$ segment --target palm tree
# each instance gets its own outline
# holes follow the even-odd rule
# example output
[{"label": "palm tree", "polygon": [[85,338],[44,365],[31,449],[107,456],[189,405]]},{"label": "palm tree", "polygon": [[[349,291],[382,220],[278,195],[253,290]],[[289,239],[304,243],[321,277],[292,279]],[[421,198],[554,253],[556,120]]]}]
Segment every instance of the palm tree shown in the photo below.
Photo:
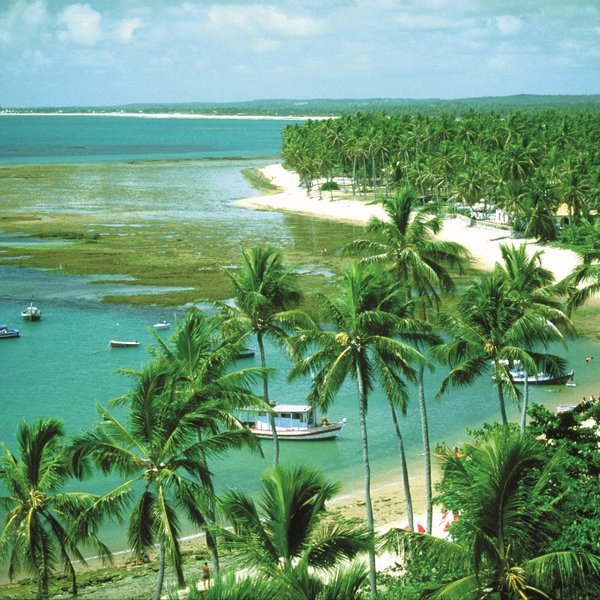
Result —
[{"label": "palm tree", "polygon": [[[415,207],[417,198],[413,190],[406,188],[397,196],[383,200],[382,204],[387,217],[386,221],[373,216],[367,227],[368,232],[375,234],[376,240],[367,239],[357,240],[345,247],[346,252],[367,254],[363,261],[369,263],[385,263],[390,264],[398,283],[403,286],[408,299],[415,301],[415,311],[422,319],[427,320],[430,309],[439,309],[441,292],[449,293],[455,288],[449,269],[455,268],[461,271],[469,256],[467,250],[458,243],[439,240],[434,238],[441,230],[443,223],[439,215],[433,214],[428,206]],[[424,364],[418,368],[417,383],[425,462],[427,532],[431,532],[432,522],[432,490],[431,457],[424,379]],[[409,515],[409,526],[413,529],[411,509]],[[409,491],[407,497],[407,507],[409,502]]]},{"label": "palm tree", "polygon": [[[185,585],[179,539],[181,531],[180,513],[197,526],[204,527],[209,520],[214,499],[208,485],[209,477],[206,458],[227,449],[251,444],[253,434],[227,413],[219,398],[194,405],[190,398],[182,398],[167,366],[160,360],[151,363],[136,375],[136,385],[128,395],[115,400],[119,404],[127,403],[127,423],[123,424],[104,407],[97,408],[102,421],[92,431],[78,436],[73,443],[73,462],[78,474],[84,473],[90,460],[105,474],[115,471],[127,478],[119,486],[102,497],[85,513],[92,521],[95,511],[108,510],[115,516],[121,515],[127,506],[134,504],[129,517],[128,541],[135,557],[144,557],[157,544],[159,548],[159,565],[155,598],[160,599],[167,555],[175,571],[179,587]],[[198,431],[215,433],[198,440]],[[221,432],[220,427],[226,421],[230,427]]]},{"label": "palm tree", "polygon": [[[331,325],[331,329],[321,330],[316,328],[301,330],[290,342],[297,356],[302,356],[308,352],[314,352],[295,364],[290,374],[291,378],[312,373],[314,377],[309,398],[311,402],[327,408],[347,378],[355,379],[357,387],[359,416],[365,477],[365,499],[367,526],[372,541],[374,533],[374,525],[370,486],[371,482],[366,415],[369,395],[376,381],[381,381],[385,392],[396,403],[401,402],[406,393],[403,378],[414,381],[415,373],[411,364],[423,364],[426,359],[417,351],[392,336],[402,328],[403,320],[387,308],[400,293],[398,286],[391,286],[388,275],[378,269],[367,268],[357,264],[346,270],[339,297],[334,300],[321,295],[324,320]],[[375,550],[372,542],[369,549],[369,578],[371,598],[376,598]]]},{"label": "palm tree", "polygon": [[422,561],[430,568],[443,565],[439,572],[443,574],[457,570],[463,574],[453,581],[440,581],[425,597],[431,600],[439,599],[454,600],[466,598],[482,598],[503,600],[549,598],[548,594],[578,582],[584,582],[587,573],[600,574],[600,557],[566,550],[537,555],[544,541],[550,538],[560,522],[560,517],[553,508],[555,477],[559,462],[547,460],[543,445],[530,436],[523,436],[516,429],[501,427],[489,432],[484,439],[465,446],[461,456],[448,452],[443,461],[443,478],[440,484],[440,502],[461,516],[450,528],[453,541],[393,529],[384,534],[382,548],[403,555],[405,559]]},{"label": "palm tree", "polygon": [[[284,266],[282,255],[279,251],[271,247],[256,247],[242,253],[244,261],[238,273],[225,272],[232,282],[234,289],[234,307],[223,303],[218,304],[221,320],[221,326],[226,333],[239,332],[241,341],[251,335],[256,336],[260,357],[260,365],[263,370],[263,399],[269,403],[268,376],[264,343],[265,336],[280,344],[287,338],[287,328],[299,323],[307,324],[311,321],[304,312],[294,309],[300,301],[301,295],[293,272]],[[279,443],[272,413],[270,419],[274,444],[274,465],[279,463]]]},{"label": "palm tree", "polygon": [[[432,355],[441,362],[450,366],[451,370],[443,381],[438,394],[442,394],[451,386],[469,386],[482,374],[491,372],[493,381],[497,388],[500,413],[503,425],[508,425],[504,395],[507,391],[513,398],[518,398],[519,394],[510,375],[511,366],[519,361],[529,373],[535,372],[536,366],[531,349],[537,346],[547,347],[551,343],[562,340],[562,335],[548,320],[548,313],[545,309],[531,305],[525,310],[521,298],[514,294],[511,284],[502,273],[496,272],[489,277],[476,279],[461,295],[456,315],[442,314],[441,327],[451,336],[449,341],[432,348]],[[564,367],[560,360],[546,355],[556,363],[556,368]]]},{"label": "palm tree", "polygon": [[[573,333],[573,328],[557,297],[560,290],[554,283],[554,276],[552,272],[542,266],[541,259],[543,251],[535,251],[532,256],[528,256],[526,246],[523,244],[518,247],[501,245],[502,263],[496,263],[496,272],[508,282],[508,292],[523,314],[534,309],[544,316],[549,333],[547,344],[550,340],[565,343],[561,331]],[[562,361],[557,357],[545,353],[541,354],[526,346],[526,339],[525,348],[531,357],[537,362],[543,361],[545,371],[551,370],[553,365],[558,368],[562,366]],[[523,363],[525,373],[524,388],[521,410],[520,430],[524,434],[526,423],[529,396],[528,375],[532,372]]]},{"label": "palm tree", "polygon": [[[324,582],[310,573],[308,568],[332,575],[342,562],[353,558],[370,545],[370,533],[366,530],[343,522],[326,519],[326,504],[340,489],[339,484],[328,482],[321,473],[305,466],[300,466],[289,468],[279,465],[266,472],[262,478],[262,490],[258,502],[241,492],[231,491],[222,499],[222,509],[231,527],[220,531],[226,545],[233,551],[238,567],[256,570],[268,581],[274,579],[284,585],[287,598],[313,598],[318,596],[308,592],[323,588]],[[365,577],[364,570],[360,570],[363,576],[357,578],[359,582]]]},{"label": "palm tree", "polygon": [[600,236],[595,236],[599,239],[594,241],[592,247],[578,252],[579,261],[573,270],[560,284],[566,287],[568,291],[567,308],[569,315],[574,310],[584,305],[586,301],[600,291],[600,247],[597,246],[600,241]]},{"label": "palm tree", "polygon": [[[249,386],[262,376],[262,370],[254,368],[239,370],[232,370],[232,366],[240,349],[239,340],[224,337],[218,327],[217,319],[207,317],[195,308],[187,312],[185,319],[178,327],[170,342],[166,343],[159,335],[154,334],[159,347],[153,352],[162,358],[177,386],[178,401],[187,400],[192,411],[204,404],[215,407],[218,401],[223,414],[215,413],[215,419],[207,420],[197,430],[198,440],[218,433],[220,429],[231,427],[231,416],[237,409],[255,406],[269,410],[262,401],[249,391]],[[219,561],[217,547],[210,527],[205,529],[207,545],[210,551],[215,575],[219,574]],[[251,450],[262,454],[259,439],[247,436],[246,440]],[[214,491],[210,471],[206,470],[203,474],[203,485],[212,492]],[[214,507],[208,506],[206,516],[210,525],[215,522]]]},{"label": "palm tree", "polygon": [[70,578],[72,595],[77,595],[77,583],[73,560],[85,561],[78,547],[78,542],[93,544],[101,557],[110,559],[110,551],[99,540],[91,528],[86,536],[78,536],[71,527],[81,512],[91,505],[95,497],[88,493],[60,491],[70,475],[69,459],[65,444],[63,423],[55,418],[38,419],[32,426],[22,423],[18,426],[17,439],[20,456],[15,456],[4,444],[0,458],[0,479],[9,495],[0,497],[0,506],[5,512],[5,525],[0,536],[0,551],[8,560],[8,573],[11,580],[20,567],[35,574],[37,581],[37,598],[44,599],[49,597],[49,578],[59,562]]}]

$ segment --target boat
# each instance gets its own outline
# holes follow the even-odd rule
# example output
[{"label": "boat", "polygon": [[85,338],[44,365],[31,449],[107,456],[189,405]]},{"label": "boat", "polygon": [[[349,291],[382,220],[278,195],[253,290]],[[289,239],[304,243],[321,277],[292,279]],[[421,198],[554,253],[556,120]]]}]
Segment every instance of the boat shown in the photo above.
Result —
[{"label": "boat", "polygon": [[244,347],[237,355],[236,358],[239,359],[247,358],[251,358],[255,356],[255,352],[253,348],[248,347]]},{"label": "boat", "polygon": [[[346,423],[346,418],[336,422],[329,422],[325,416],[317,422],[316,409],[308,405],[286,404],[278,404],[273,407],[275,426],[278,439],[282,440],[305,441],[332,440],[336,439]],[[273,439],[269,416],[266,411],[259,411],[247,409],[240,419],[259,439]]]},{"label": "boat", "polygon": [[[527,380],[529,385],[563,385],[572,380],[574,376],[574,370],[569,370],[562,373],[563,374],[554,375],[544,372],[540,372],[534,375],[528,375]],[[513,370],[509,372],[512,381],[516,384],[524,384],[525,380],[525,372],[521,370]]]},{"label": "boat", "polygon": [[113,340],[109,340],[111,341],[109,343],[111,347],[119,348],[128,347],[137,347],[141,344],[140,343],[139,341],[127,341]]},{"label": "boat", "polygon": [[35,306],[31,303],[28,307],[21,312],[21,316],[26,320],[33,321],[37,321],[41,319],[42,314],[41,309]]},{"label": "boat", "polygon": [[153,326],[154,329],[166,329],[170,327],[170,323],[164,320],[161,322],[155,323]]},{"label": "boat", "polygon": [[559,413],[564,413],[569,412],[575,409],[577,405],[571,404],[561,404],[556,407],[556,412]]},{"label": "boat", "polygon": [[0,325],[0,338],[15,338],[20,336],[20,332],[18,329],[10,328],[6,325]]}]

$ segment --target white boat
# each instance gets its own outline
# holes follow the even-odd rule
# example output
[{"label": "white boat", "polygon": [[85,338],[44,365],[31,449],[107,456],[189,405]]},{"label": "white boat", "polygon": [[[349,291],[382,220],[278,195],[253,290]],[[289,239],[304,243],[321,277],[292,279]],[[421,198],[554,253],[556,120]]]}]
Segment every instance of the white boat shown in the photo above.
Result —
[{"label": "white boat", "polygon": [[[541,372],[537,374],[528,376],[527,379],[529,385],[563,385],[573,379],[574,373],[573,369],[558,375],[551,375],[545,372]],[[524,384],[525,380],[525,372],[523,371],[514,370],[510,372],[511,380],[516,384]]]},{"label": "white boat", "polygon": [[42,314],[41,309],[35,306],[31,303],[28,307],[21,312],[21,316],[25,319],[31,321],[37,321],[41,319]]},{"label": "white boat", "polygon": [[556,412],[559,413],[564,413],[569,412],[575,409],[577,405],[571,404],[561,404],[556,407]]},{"label": "white boat", "polygon": [[[336,422],[329,422],[326,417],[322,417],[320,421],[317,421],[315,408],[308,405],[278,404],[273,407],[275,424],[278,439],[283,440],[306,441],[331,440],[336,439],[346,423],[346,418]],[[273,436],[268,413],[263,411],[246,410],[239,420],[249,426],[251,431],[258,437],[264,439],[272,439]]]},{"label": "white boat", "polygon": [[164,320],[161,322],[155,323],[153,326],[154,329],[166,329],[170,327],[170,323]]},{"label": "white boat", "polygon": [[140,343],[139,341],[128,341],[114,340],[110,340],[109,344],[110,344],[111,347],[137,347],[141,344]]}]

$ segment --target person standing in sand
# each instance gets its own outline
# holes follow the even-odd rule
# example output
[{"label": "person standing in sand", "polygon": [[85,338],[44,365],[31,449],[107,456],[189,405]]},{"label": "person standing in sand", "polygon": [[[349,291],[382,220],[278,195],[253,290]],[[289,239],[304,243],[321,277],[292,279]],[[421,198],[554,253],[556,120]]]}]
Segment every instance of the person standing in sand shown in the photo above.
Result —
[{"label": "person standing in sand", "polygon": [[206,589],[209,587],[210,583],[210,569],[207,562],[204,562],[204,567],[203,565],[202,570],[203,588]]}]

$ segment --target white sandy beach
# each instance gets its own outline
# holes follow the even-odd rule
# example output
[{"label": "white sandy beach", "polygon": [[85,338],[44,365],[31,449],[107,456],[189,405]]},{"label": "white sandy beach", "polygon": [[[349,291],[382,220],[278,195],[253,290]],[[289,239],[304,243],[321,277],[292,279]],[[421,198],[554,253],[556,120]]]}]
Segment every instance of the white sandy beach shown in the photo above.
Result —
[{"label": "white sandy beach", "polygon": [[[342,199],[331,201],[328,192],[324,192],[320,198],[318,191],[314,191],[309,195],[301,188],[298,175],[285,169],[279,164],[273,164],[262,169],[263,174],[275,185],[283,189],[281,193],[238,200],[237,204],[252,209],[286,211],[339,221],[364,224],[374,215],[384,219],[385,215],[380,205],[367,203],[366,201]],[[458,217],[445,220],[440,239],[458,242],[465,246],[473,257],[474,266],[486,270],[492,269],[494,264],[501,259],[500,244],[528,244],[532,251],[543,250],[542,259],[543,266],[553,272],[557,281],[565,277],[578,262],[577,255],[573,251],[539,246],[531,239],[512,240],[509,231],[482,225],[470,226],[470,220],[464,217]]]}]

